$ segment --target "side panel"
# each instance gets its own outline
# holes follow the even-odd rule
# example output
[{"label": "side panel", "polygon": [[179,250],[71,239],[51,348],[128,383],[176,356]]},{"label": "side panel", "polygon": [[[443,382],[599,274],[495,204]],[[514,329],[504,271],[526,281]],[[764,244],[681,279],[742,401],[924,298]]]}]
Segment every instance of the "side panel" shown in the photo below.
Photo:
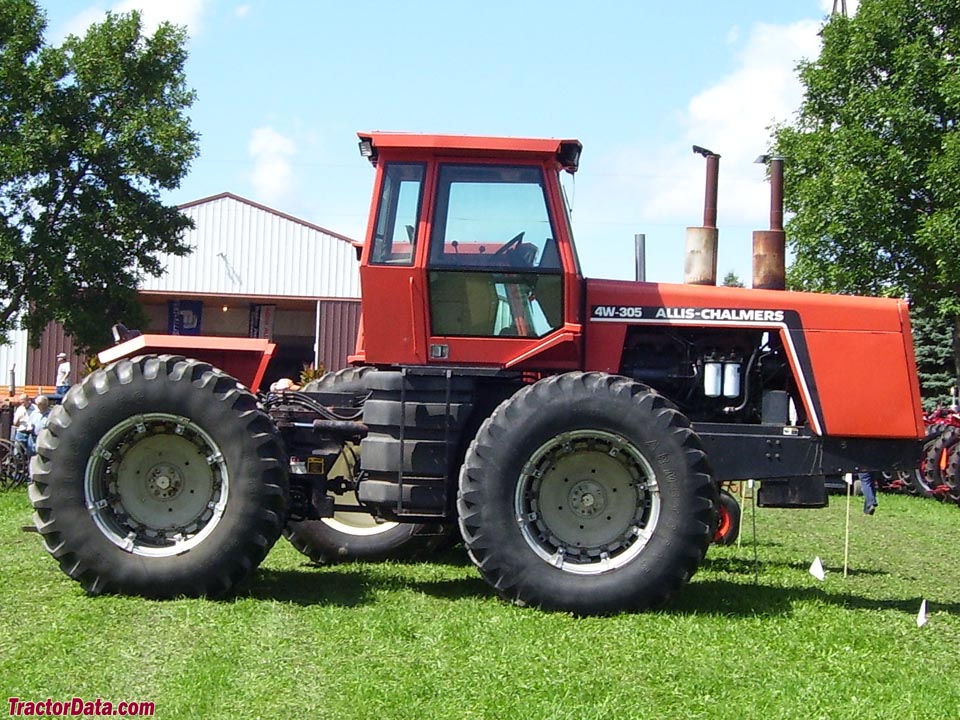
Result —
[{"label": "side panel", "polygon": [[[396,165],[418,166],[423,168],[417,205],[400,207],[399,190],[388,179],[390,163],[382,163],[378,166],[360,267],[362,327],[358,342],[358,355],[351,359],[355,361],[361,356],[369,364],[425,364],[426,355],[424,306],[426,302],[425,275],[423,267],[425,229],[423,221],[424,205],[429,205],[430,187],[425,163],[400,160]],[[406,250],[406,257],[386,258],[374,263],[373,253],[378,240],[378,212],[384,212],[382,234],[407,232],[392,239]]]},{"label": "side panel", "polygon": [[426,348],[423,309],[426,303],[426,292],[423,286],[423,270],[413,267],[365,266],[361,270],[361,278],[364,333],[363,338],[365,360],[370,363],[426,364]]},{"label": "side panel", "polygon": [[815,475],[837,475],[849,472],[904,470],[913,469],[921,452],[921,442],[913,438],[881,439],[854,437],[820,437],[805,431],[797,435],[784,435],[781,429],[774,426],[701,423],[694,423],[693,427],[699,435],[708,454],[716,478],[721,481],[748,480],[790,479]]},{"label": "side panel", "polygon": [[808,330],[805,334],[813,361],[821,401],[829,433],[836,436],[865,437],[887,436],[908,437],[917,434],[914,419],[914,396],[910,388],[918,381],[905,362],[903,337],[899,333],[851,332],[820,330]]},{"label": "side panel", "polygon": [[898,300],[703,286],[587,280],[586,369],[619,372],[627,325],[650,325],[696,327],[753,327],[780,333],[789,352],[790,365],[803,392],[803,401],[815,433],[835,436],[888,438],[917,438],[923,436],[922,414],[909,324],[903,321],[902,301]]}]

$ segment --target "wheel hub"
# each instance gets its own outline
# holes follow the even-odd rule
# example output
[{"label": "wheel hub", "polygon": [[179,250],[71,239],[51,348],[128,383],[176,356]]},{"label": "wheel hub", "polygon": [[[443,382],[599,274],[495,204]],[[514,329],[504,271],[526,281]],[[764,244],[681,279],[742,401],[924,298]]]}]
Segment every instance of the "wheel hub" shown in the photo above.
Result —
[{"label": "wheel hub", "polygon": [[181,491],[183,487],[183,480],[176,468],[166,463],[161,463],[148,472],[147,488],[154,498],[160,500],[167,500],[176,497]]},{"label": "wheel hub", "polygon": [[517,486],[515,502],[517,521],[526,542],[545,561],[568,572],[580,574],[595,574],[621,567],[638,555],[649,540],[659,519],[660,493],[652,467],[639,451],[622,436],[598,430],[577,430],[557,436],[540,447],[525,465]]},{"label": "wheel hub", "polygon": [[585,480],[575,484],[569,494],[569,504],[571,509],[577,516],[585,518],[593,517],[603,512],[607,504],[606,493],[600,484],[589,480]]},{"label": "wheel hub", "polygon": [[130,417],[119,423],[104,435],[91,456],[85,475],[85,489],[88,507],[97,526],[113,543],[135,554],[151,556],[166,556],[184,552],[202,541],[218,524],[226,505],[229,485],[226,463],[217,445],[205,431],[187,418],[160,413]]}]

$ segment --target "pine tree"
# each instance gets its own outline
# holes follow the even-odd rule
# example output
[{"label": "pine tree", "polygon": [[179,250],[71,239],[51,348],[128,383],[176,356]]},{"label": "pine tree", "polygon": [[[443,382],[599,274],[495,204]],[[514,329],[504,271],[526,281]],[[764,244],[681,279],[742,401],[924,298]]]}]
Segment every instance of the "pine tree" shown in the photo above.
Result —
[{"label": "pine tree", "polygon": [[734,270],[728,271],[723,280],[722,285],[726,287],[736,287],[743,288],[744,284]]},{"label": "pine tree", "polygon": [[938,405],[949,405],[951,401],[951,391],[956,387],[957,369],[954,364],[952,333],[951,324],[940,316],[935,310],[914,307],[910,311],[914,337],[914,345],[924,409],[929,411]]}]

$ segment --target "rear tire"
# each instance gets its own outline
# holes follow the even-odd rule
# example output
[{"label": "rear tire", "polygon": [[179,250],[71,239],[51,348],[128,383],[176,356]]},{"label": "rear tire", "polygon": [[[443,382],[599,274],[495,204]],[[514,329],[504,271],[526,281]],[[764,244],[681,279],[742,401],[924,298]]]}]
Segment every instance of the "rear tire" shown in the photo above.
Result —
[{"label": "rear tire", "polygon": [[656,392],[627,378],[599,373],[574,372],[545,379],[524,388],[500,405],[481,427],[469,449],[461,471],[458,504],[461,532],[471,557],[484,577],[504,598],[519,603],[587,615],[653,608],[663,603],[697,571],[712,537],[719,494],[699,439],[684,416]]},{"label": "rear tire", "polygon": [[[338,505],[357,505],[359,512],[337,511],[332,518],[288,522],[283,532],[284,537],[300,552],[319,564],[328,564],[358,560],[378,560],[392,558],[408,558],[433,549],[447,540],[447,533],[438,534],[421,524],[380,521],[362,509],[352,496],[334,496]],[[370,367],[349,367],[325,375],[301,388],[305,391],[319,392],[325,390],[363,393],[367,389],[363,378],[375,369]],[[331,470],[331,474],[354,478],[359,459],[359,446],[350,444],[346,447]]]},{"label": "rear tire", "polygon": [[718,512],[718,521],[716,531],[713,538],[713,543],[719,545],[731,545],[738,540],[741,523],[741,507],[732,494],[725,490],[721,490]]},{"label": "rear tire", "polygon": [[92,594],[119,593],[159,598],[225,595],[254,571],[277,539],[286,516],[287,484],[285,461],[275,427],[252,394],[231,377],[205,363],[172,356],[145,356],[119,362],[93,373],[69,391],[61,404],[51,412],[47,429],[40,434],[29,494],[35,510],[34,520],[48,550],[59,562],[62,570]]},{"label": "rear tire", "polygon": [[960,430],[955,427],[949,426],[944,428],[938,436],[925,446],[925,450],[922,465],[923,472],[914,474],[911,484],[912,493],[924,497],[934,497],[941,500],[945,499],[948,492],[948,473],[952,456],[956,454],[957,447],[960,442]]}]

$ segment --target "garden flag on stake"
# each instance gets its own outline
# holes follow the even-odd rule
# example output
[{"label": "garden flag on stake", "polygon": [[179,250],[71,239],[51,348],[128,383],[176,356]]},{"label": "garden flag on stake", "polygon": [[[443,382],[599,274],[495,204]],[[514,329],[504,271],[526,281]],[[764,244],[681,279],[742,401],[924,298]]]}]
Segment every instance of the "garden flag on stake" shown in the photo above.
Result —
[{"label": "garden flag on stake", "polygon": [[816,556],[809,569],[810,574],[814,576],[817,580],[823,581],[825,578],[825,572],[820,559],[819,556]]},{"label": "garden flag on stake", "polygon": [[921,603],[919,611],[916,619],[917,627],[923,627],[927,622],[926,608],[927,608],[926,600],[924,599]]}]

